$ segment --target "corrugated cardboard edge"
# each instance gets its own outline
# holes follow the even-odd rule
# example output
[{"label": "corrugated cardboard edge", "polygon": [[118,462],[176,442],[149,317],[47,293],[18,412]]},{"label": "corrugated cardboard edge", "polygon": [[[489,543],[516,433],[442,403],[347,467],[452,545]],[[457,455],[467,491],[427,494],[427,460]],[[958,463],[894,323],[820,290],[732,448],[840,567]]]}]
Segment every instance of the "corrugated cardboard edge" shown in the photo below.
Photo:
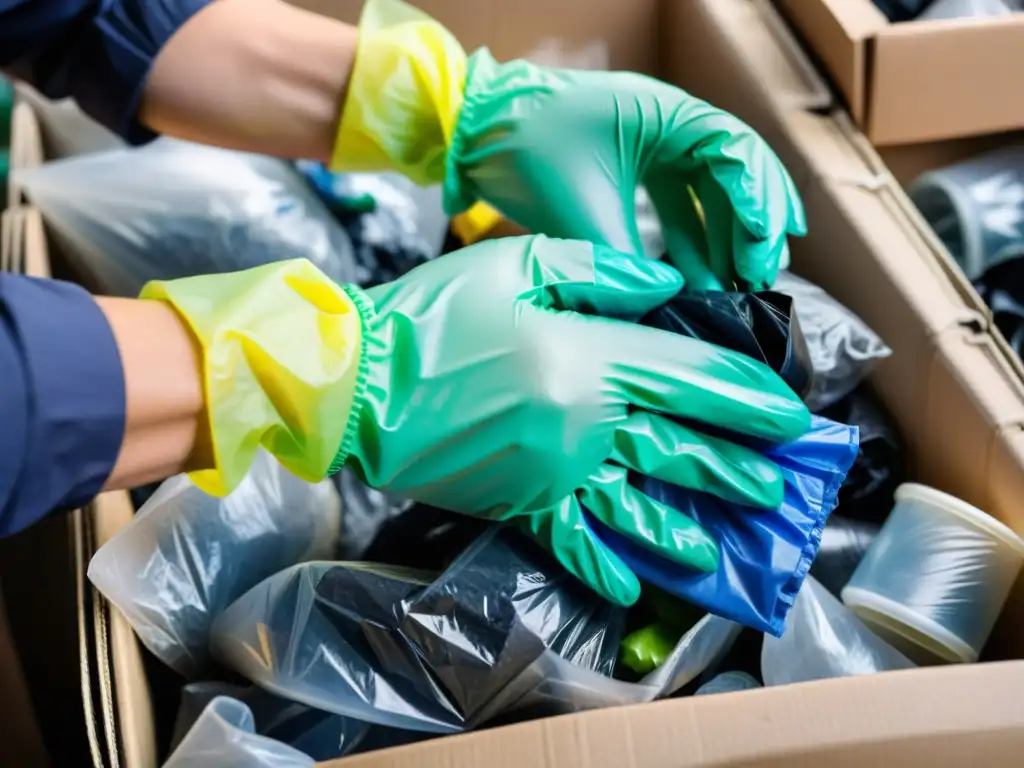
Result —
[{"label": "corrugated cardboard edge", "polygon": [[[857,118],[872,141],[881,146],[922,142],[1016,129],[1024,126],[1024,86],[1021,71],[1021,56],[1024,51],[1024,16],[989,19],[965,19],[892,24],[880,31],[873,41],[870,80],[867,91],[870,102],[866,123]],[[993,114],[992,97],[998,97],[998,115]],[[940,88],[928,88],[931,82],[941,83]],[[926,98],[916,98],[920,91]]]},{"label": "corrugated cardboard edge", "polygon": [[[978,739],[986,740],[990,757],[1000,746],[1006,756],[1024,748],[1024,697],[1018,695],[1024,682],[1024,662],[900,672],[698,698],[680,699],[554,718],[427,742],[322,764],[336,768],[409,768],[479,766],[491,768],[599,768],[721,766],[825,766],[922,765],[922,743],[927,743],[928,766],[978,766],[999,764],[978,756]],[[836,701],[844,702],[838,713]]]},{"label": "corrugated cardboard edge", "polygon": [[888,20],[871,2],[863,3],[858,0],[776,0],[787,18],[807,39],[813,42],[816,55],[820,58],[842,92],[857,123],[863,125],[867,118],[868,95],[867,82],[869,47],[873,37],[888,26]]}]

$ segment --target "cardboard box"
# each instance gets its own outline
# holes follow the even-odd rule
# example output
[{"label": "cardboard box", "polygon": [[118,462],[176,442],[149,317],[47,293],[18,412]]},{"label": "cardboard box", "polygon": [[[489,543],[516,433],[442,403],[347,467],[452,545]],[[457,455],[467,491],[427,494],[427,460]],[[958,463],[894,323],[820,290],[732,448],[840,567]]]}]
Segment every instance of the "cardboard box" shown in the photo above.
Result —
[{"label": "cardboard box", "polygon": [[[660,61],[664,77],[746,119],[770,141],[791,170],[805,200],[811,234],[793,244],[794,267],[858,312],[896,351],[872,380],[908,440],[914,478],[963,497],[1024,533],[1024,386],[989,328],[986,311],[913,216],[903,192],[878,155],[840,110],[830,110],[826,91],[769,5],[751,0],[663,0],[658,18],[636,25],[649,45],[660,38],[661,54],[646,53],[644,60]],[[1012,597],[983,664],[925,669],[590,712],[447,738],[328,763],[331,768],[519,767],[658,768],[672,766],[865,765],[998,766],[1019,764],[1024,742],[1024,661],[998,661],[1024,657],[1024,586]],[[150,768],[156,764],[154,705],[170,706],[147,677],[138,644],[123,618],[85,582],[84,571],[91,553],[131,517],[125,494],[107,494],[70,519],[78,578],[82,681],[94,765]],[[573,0],[547,0],[548,18],[570,22]],[[494,49],[504,46],[501,26],[464,33],[482,39],[495,34]],[[542,34],[571,39],[572,32],[548,25]],[[640,50],[623,41],[618,50]]]},{"label": "cardboard box", "polygon": [[1020,55],[1024,48],[1024,14],[988,19],[962,19],[890,23],[870,0],[775,0],[817,55],[843,95],[855,121],[876,145],[892,145],[959,137],[1024,128],[1024,101],[1021,97]]}]

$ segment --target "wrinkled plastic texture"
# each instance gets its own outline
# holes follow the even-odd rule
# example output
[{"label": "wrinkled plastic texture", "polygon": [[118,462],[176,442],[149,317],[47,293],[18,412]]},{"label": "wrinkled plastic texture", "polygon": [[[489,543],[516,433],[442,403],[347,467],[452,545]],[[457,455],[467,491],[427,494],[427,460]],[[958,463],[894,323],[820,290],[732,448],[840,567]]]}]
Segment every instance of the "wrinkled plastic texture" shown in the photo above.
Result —
[{"label": "wrinkled plastic texture", "polygon": [[997,326],[1018,356],[1024,359],[1024,255],[1004,261],[991,267],[975,282],[975,286],[982,298],[992,311]]},{"label": "wrinkled plastic texture", "polygon": [[[782,505],[770,510],[749,508],[676,486],[649,476],[636,476],[631,479],[644,494],[697,521],[718,543],[720,566],[715,572],[702,573],[645,552],[597,521],[590,521],[598,534],[632,569],[638,577],[716,614],[772,634],[781,635],[788,611],[815,556],[826,519],[836,505],[841,484],[857,454],[857,429],[815,416],[809,432],[791,443],[771,446],[752,444],[781,469],[785,485]],[[806,382],[807,361],[798,326],[791,322],[789,299],[771,292],[751,294],[708,293],[681,294],[643,322],[724,346],[766,362],[792,386],[799,387]]]},{"label": "wrinkled plastic texture", "polygon": [[233,698],[218,696],[209,703],[186,736],[164,764],[164,768],[208,768],[213,765],[222,768],[312,768],[315,762],[311,757],[277,740],[256,734],[254,715],[245,704]]},{"label": "wrinkled plastic texture", "polygon": [[970,280],[976,280],[988,269],[1004,261],[1024,255],[1024,234],[1020,225],[1024,217],[1024,144],[1016,143],[922,174],[908,189],[911,198]]},{"label": "wrinkled plastic texture", "polygon": [[811,575],[824,587],[838,598],[843,587],[847,584],[877,535],[880,528],[879,524],[849,519],[838,515],[831,515],[822,533],[819,549],[810,571]]},{"label": "wrinkled plastic texture", "polygon": [[[211,682],[190,684],[184,687],[172,737],[171,750],[177,749],[211,702],[218,697],[229,697],[245,705],[252,713],[255,733],[281,742],[318,761],[335,759],[353,752],[361,743],[373,726],[356,720],[316,710],[301,704],[276,697],[255,686],[246,688],[224,683]],[[209,765],[220,765],[216,760]]]},{"label": "wrinkled plastic texture", "polygon": [[762,648],[762,676],[766,687],[824,679],[870,674],[914,667],[912,662],[872,633],[857,617],[811,577],[806,580],[791,612],[785,633],[779,639],[766,634]]},{"label": "wrinkled plastic texture", "polygon": [[891,355],[892,351],[861,319],[818,286],[787,271],[781,271],[772,290],[791,297],[800,330],[810,356],[811,374],[810,388],[803,396],[812,412],[818,412],[845,397],[870,375],[878,363]]},{"label": "wrinkled plastic texture", "polygon": [[703,685],[693,694],[698,696],[742,691],[760,688],[761,684],[749,674],[741,671],[730,671],[718,675]]},{"label": "wrinkled plastic texture", "polygon": [[209,667],[208,641],[212,623],[218,614],[246,591],[280,569],[309,559],[331,557],[338,539],[340,508],[338,495],[329,483],[309,484],[291,475],[269,456],[261,453],[241,485],[226,498],[213,498],[195,487],[184,475],[166,480],[135,517],[93,556],[87,577],[127,618],[144,644],[162,661],[186,677],[194,678]]},{"label": "wrinkled plastic texture", "polygon": [[[582,504],[616,530],[664,556],[706,571],[716,567],[716,545],[692,521],[647,499],[629,485],[627,471],[633,470],[758,506],[777,506],[784,490],[780,470],[761,454],[707,433],[713,427],[784,442],[806,432],[810,418],[805,406],[781,378],[760,362],[730,350],[632,323],[679,293],[680,274],[661,262],[585,243],[531,236],[487,241],[427,262],[395,281],[368,290],[365,295],[365,387],[361,388],[349,467],[363,482],[388,494],[487,519],[519,519],[571,571],[613,602],[630,605],[640,592],[635,576],[582,524]],[[689,427],[668,419],[668,415],[713,424]]]},{"label": "wrinkled plastic texture", "polygon": [[[348,468],[343,470],[331,478],[341,498],[343,510],[341,539],[338,554],[340,560],[366,560],[365,554],[381,529],[388,521],[403,515],[415,506],[415,502],[399,497],[392,497],[363,483]],[[399,564],[387,558],[384,562]]]},{"label": "wrinkled plastic texture", "polygon": [[787,236],[805,234],[806,224],[798,192],[781,162],[764,141],[746,124],[673,86],[638,74],[591,72],[540,67],[521,60],[500,64],[484,48],[471,55],[466,77],[465,100],[448,156],[445,186],[445,209],[455,214],[481,199],[529,231],[585,240],[630,253],[644,253],[635,215],[635,189],[642,184],[658,212],[669,260],[679,268],[691,289],[759,290],[771,286],[781,263],[788,259]]},{"label": "wrinkled plastic texture", "polygon": [[625,614],[574,580],[545,553],[508,527],[490,529],[436,580],[430,584],[401,569],[364,563],[317,563],[294,567],[263,582],[228,609],[217,622],[213,644],[219,657],[266,689],[320,709],[383,725],[440,733],[456,732],[501,717],[538,717],[599,707],[653,700],[685,685],[727,650],[739,631],[734,623],[706,616],[683,637],[666,664],[636,685],[610,679]]},{"label": "wrinkled plastic texture", "polygon": [[907,478],[907,461],[905,445],[896,424],[881,402],[866,386],[862,386],[838,403],[821,413],[824,417],[859,428],[860,447],[856,458],[839,493],[839,508],[844,517],[881,524],[891,511],[896,490]]},{"label": "wrinkled plastic texture", "polygon": [[358,277],[350,238],[291,165],[276,159],[162,138],[142,148],[113,150],[50,163],[19,173],[19,181],[59,238],[71,246],[67,253],[103,294],[134,298],[148,281],[236,271],[287,259],[307,258],[336,283],[352,282]]},{"label": "wrinkled plastic texture", "polygon": [[442,211],[440,186],[421,187],[399,174],[331,173],[323,164],[311,161],[299,161],[297,167],[329,210],[337,217],[352,241],[357,269],[355,282],[365,288],[391,281],[418,265],[439,255],[447,235],[448,219]]},{"label": "wrinkled plastic texture", "polygon": [[298,477],[315,483],[339,468],[351,445],[356,422],[349,415],[360,406],[357,396],[365,385],[364,322],[366,300],[355,286],[338,287],[306,259],[294,259],[237,272],[147,283],[139,298],[165,301],[189,327],[201,353],[206,414],[215,466],[190,473],[190,479],[206,492],[220,496],[229,493],[247,472],[261,447]]},{"label": "wrinkled plastic texture", "polygon": [[892,641],[914,659],[929,658],[916,652],[919,646],[947,661],[976,661],[985,645],[1024,562],[1024,543],[1009,528],[985,525],[985,513],[975,509],[968,517],[954,511],[943,499],[951,499],[951,505],[967,506],[957,499],[925,489],[926,496],[916,490],[923,487],[907,483],[896,494],[896,506],[843,591],[842,598],[847,605],[855,607],[850,591],[865,592],[897,606],[901,614],[892,614],[903,629],[909,627],[910,645]]}]

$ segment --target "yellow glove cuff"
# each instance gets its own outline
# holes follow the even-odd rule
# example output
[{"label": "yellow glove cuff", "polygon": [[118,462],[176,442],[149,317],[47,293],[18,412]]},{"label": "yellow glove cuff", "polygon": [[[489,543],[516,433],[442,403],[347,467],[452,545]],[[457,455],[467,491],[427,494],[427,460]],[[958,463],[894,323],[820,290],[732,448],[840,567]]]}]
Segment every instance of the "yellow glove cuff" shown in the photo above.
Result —
[{"label": "yellow glove cuff", "polygon": [[205,396],[216,469],[193,472],[190,479],[202,490],[217,497],[229,493],[243,479],[261,445],[295,475],[312,483],[324,478],[344,443],[352,441],[348,424],[357,422],[359,413],[352,413],[361,379],[362,322],[354,300],[305,259],[295,259],[239,272],[148,283],[139,298],[166,301],[188,324],[202,347]]},{"label": "yellow glove cuff", "polygon": [[466,54],[454,37],[443,26],[421,11],[397,0],[367,0],[360,22],[356,57],[331,162],[331,171],[397,171],[421,185],[441,183],[445,174],[445,154],[454,132],[462,102],[467,65]]}]

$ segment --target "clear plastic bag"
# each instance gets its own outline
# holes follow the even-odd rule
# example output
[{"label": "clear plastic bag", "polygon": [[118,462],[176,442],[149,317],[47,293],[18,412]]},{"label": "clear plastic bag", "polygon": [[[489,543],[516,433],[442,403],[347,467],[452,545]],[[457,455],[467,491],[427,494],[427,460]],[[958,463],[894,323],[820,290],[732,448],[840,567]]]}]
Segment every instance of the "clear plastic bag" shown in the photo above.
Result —
[{"label": "clear plastic bag", "polygon": [[772,290],[790,296],[793,300],[795,315],[811,358],[812,373],[810,390],[804,398],[811,410],[817,412],[836,402],[851,392],[869,375],[880,361],[891,355],[892,351],[860,318],[816,285],[789,272],[781,271]]},{"label": "clear plastic bag", "polygon": [[865,624],[812,577],[807,577],[791,612],[785,633],[779,639],[766,634],[762,648],[762,676],[767,687],[823,679],[868,674],[915,667],[913,663],[870,631]]},{"label": "clear plastic bag", "polygon": [[213,148],[164,138],[141,148],[112,150],[58,161],[20,172],[18,179],[59,238],[65,239],[76,264],[104,294],[135,297],[146,281],[234,271],[293,258],[307,258],[339,284],[356,281],[357,272],[350,238],[290,164],[273,158]]},{"label": "clear plastic bag", "polygon": [[206,495],[182,474],[165,481],[134,518],[95,554],[87,570],[90,580],[127,618],[145,645],[163,662],[189,679],[201,674],[209,662],[208,643],[212,621],[226,606],[266,577],[294,563],[332,556],[337,545],[341,510],[337,493],[329,482],[310,484],[292,475],[269,455],[261,451],[246,477],[234,492],[222,499]]},{"label": "clear plastic bag", "polygon": [[226,696],[217,696],[209,703],[181,742],[164,764],[164,768],[208,768],[213,765],[222,768],[312,768],[315,761],[309,756],[277,740],[257,734],[253,712],[242,702]]},{"label": "clear plastic bag", "polygon": [[352,240],[358,270],[356,280],[364,288],[392,281],[416,266],[440,254],[447,234],[449,218],[443,213],[441,186],[421,187],[402,175],[395,173],[333,173],[321,163],[310,161],[299,161],[296,166],[323,202],[338,218]]},{"label": "clear plastic bag", "polygon": [[373,726],[348,718],[316,710],[301,704],[276,697],[255,686],[244,688],[240,686],[216,682],[193,683],[184,687],[172,738],[171,747],[172,751],[182,743],[212,701],[218,697],[229,697],[244,704],[253,715],[255,733],[282,742],[317,761],[332,760],[352,753],[361,743]]},{"label": "clear plastic bag", "polygon": [[433,583],[421,572],[364,563],[316,563],[294,567],[263,582],[231,606],[215,624],[212,643],[217,657],[269,691],[323,710],[387,726],[448,734],[506,717],[536,717],[620,704],[649,701],[679,689],[727,651],[740,628],[731,622],[705,615],[680,641],[666,663],[635,685],[610,678],[625,612],[604,601],[564,571],[548,554],[510,528],[490,528]]}]

